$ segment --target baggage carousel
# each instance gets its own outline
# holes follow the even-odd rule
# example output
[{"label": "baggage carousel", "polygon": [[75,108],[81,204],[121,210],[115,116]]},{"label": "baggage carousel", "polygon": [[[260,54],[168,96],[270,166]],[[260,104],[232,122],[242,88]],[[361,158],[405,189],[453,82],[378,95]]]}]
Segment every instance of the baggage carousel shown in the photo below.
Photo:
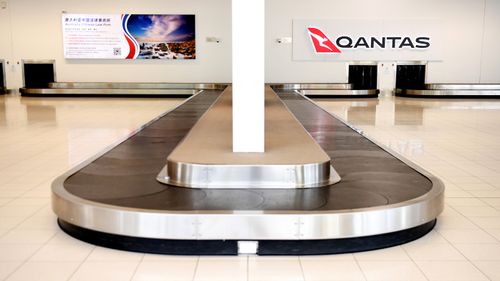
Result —
[{"label": "baggage carousel", "polygon": [[[227,84],[205,83],[140,83],[114,82],[110,83],[104,82],[52,82],[45,88],[21,88],[19,89],[22,96],[37,97],[67,97],[74,96],[83,97],[87,96],[96,97],[156,97],[160,96],[165,97],[187,97],[195,94],[200,90],[220,90],[225,88]],[[354,89],[352,84],[346,83],[290,83],[286,84],[268,84],[273,88],[279,90],[297,90],[304,95],[314,97],[316,96],[338,98],[348,97],[353,98],[366,98],[377,97],[379,93],[379,89]]]},{"label": "baggage carousel", "polygon": [[52,82],[45,88],[21,88],[19,89],[22,96],[37,97],[70,97],[72,96],[83,97],[87,96],[92,97],[186,97],[196,94],[199,90],[222,89],[227,85],[222,84],[206,83],[152,83],[114,82],[110,83],[104,82]]},{"label": "baggage carousel", "polygon": [[340,176],[340,182],[315,188],[284,189],[276,188],[185,188],[161,183],[156,179],[167,158],[203,115],[221,95],[223,90],[202,90],[171,111],[165,113],[141,128],[124,140],[69,171],[53,181],[53,209],[63,230],[74,237],[98,245],[125,250],[166,254],[199,255],[234,255],[248,253],[262,255],[294,255],[343,253],[383,248],[408,242],[423,236],[433,228],[437,217],[443,209],[444,187],[441,181],[409,161],[370,140],[359,131],[344,123],[318,106],[312,101],[293,90],[274,90],[282,102],[332,160],[331,164]]},{"label": "baggage carousel", "polygon": [[353,84],[349,83],[287,83],[285,84],[269,84],[272,88],[279,91],[282,90],[294,90],[298,93],[312,98],[318,97],[337,98],[374,98],[378,97],[380,91],[377,89],[355,89]]}]

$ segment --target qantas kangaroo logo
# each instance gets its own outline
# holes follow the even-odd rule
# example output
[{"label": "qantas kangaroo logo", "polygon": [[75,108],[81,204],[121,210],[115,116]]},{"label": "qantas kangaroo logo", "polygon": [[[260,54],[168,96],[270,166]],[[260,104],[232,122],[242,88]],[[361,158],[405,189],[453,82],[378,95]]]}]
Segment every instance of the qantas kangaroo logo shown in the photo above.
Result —
[{"label": "qantas kangaroo logo", "polygon": [[332,42],[320,29],[312,27],[308,27],[307,29],[312,43],[313,43],[314,48],[316,53],[320,54],[333,53],[341,53],[341,52]]}]

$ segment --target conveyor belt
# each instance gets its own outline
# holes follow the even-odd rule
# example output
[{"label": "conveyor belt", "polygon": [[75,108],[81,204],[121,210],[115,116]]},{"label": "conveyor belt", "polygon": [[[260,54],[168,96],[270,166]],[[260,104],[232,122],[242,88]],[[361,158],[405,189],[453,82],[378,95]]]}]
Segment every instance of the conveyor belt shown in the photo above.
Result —
[{"label": "conveyor belt", "polygon": [[[432,186],[431,181],[350,128],[299,96],[291,93],[281,93],[280,97],[334,161],[334,165],[343,181],[326,189],[286,190],[207,190],[199,189],[189,190],[164,185],[156,181],[156,176],[163,166],[168,155],[215,98],[220,94],[216,91],[207,91],[144,129],[79,171],[64,182],[65,188],[76,196],[96,202],[134,208],[144,208],[174,210],[285,210],[304,211],[321,209],[336,210],[370,207],[397,203],[418,197],[429,191]],[[302,201],[296,197],[312,199]]]},{"label": "conveyor belt", "polygon": [[[163,166],[168,155],[221,92],[214,90],[207,90],[195,96],[176,109],[160,118],[109,151],[70,171],[54,182],[53,206],[63,228],[71,234],[84,240],[112,247],[150,252],[171,253],[187,253],[190,246],[196,254],[234,254],[234,249],[226,252],[220,248],[235,247],[234,240],[258,240],[262,241],[259,254],[310,254],[344,252],[372,249],[398,244],[417,238],[433,228],[435,218],[443,209],[443,187],[440,181],[408,162],[397,158],[300,95],[290,91],[278,92],[281,98],[306,129],[334,161],[333,165],[342,178],[341,182],[327,187],[312,189],[230,189],[188,189],[165,185],[156,181],[156,175]],[[215,244],[217,251],[201,251],[200,240]],[[227,240],[227,243],[217,244],[216,240]],[[172,239],[186,240],[178,244]],[[365,239],[376,239],[368,243]]]}]

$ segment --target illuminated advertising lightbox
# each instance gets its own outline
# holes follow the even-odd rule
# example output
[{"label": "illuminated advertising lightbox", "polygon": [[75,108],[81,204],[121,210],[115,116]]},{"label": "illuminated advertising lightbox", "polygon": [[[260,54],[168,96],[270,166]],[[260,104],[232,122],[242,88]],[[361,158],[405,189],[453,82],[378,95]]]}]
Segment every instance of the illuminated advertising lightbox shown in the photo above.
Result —
[{"label": "illuminated advertising lightbox", "polygon": [[195,20],[195,15],[170,15],[148,14],[62,14],[62,22],[64,53],[65,59],[196,59]]}]

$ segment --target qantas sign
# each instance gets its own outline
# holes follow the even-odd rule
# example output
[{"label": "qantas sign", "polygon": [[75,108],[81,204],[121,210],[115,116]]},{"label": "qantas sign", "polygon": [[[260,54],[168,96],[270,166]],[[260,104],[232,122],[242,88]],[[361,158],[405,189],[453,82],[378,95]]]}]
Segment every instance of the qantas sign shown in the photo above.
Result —
[{"label": "qantas sign", "polygon": [[430,37],[413,37],[391,36],[368,37],[364,36],[353,37],[345,35],[339,36],[333,42],[321,29],[314,27],[307,27],[308,33],[316,54],[324,54],[341,53],[343,49],[416,49],[423,50],[428,49],[431,45]]}]

